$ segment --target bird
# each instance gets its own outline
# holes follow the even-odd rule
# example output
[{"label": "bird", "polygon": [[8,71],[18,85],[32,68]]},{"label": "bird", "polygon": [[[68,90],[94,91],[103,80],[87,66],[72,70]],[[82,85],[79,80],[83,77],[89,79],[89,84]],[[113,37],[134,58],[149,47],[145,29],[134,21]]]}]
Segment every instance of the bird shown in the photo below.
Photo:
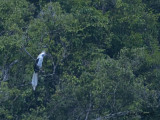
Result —
[{"label": "bird", "polygon": [[34,65],[34,72],[32,78],[32,82],[31,82],[33,89],[34,90],[35,90],[38,83],[38,73],[42,67],[43,59],[46,55],[46,52],[44,51],[42,51],[38,56]]}]

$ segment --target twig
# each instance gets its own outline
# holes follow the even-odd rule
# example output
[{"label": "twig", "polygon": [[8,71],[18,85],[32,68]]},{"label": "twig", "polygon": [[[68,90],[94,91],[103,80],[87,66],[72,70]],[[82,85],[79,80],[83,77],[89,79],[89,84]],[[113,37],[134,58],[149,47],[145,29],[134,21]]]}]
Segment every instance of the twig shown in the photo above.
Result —
[{"label": "twig", "polygon": [[94,120],[104,120],[114,118],[125,116],[130,116],[143,115],[147,115],[150,113],[148,112],[143,112],[135,111],[137,112],[133,111],[122,111],[124,112],[119,112],[111,114],[109,114],[103,117],[99,117]]},{"label": "twig", "polygon": [[13,61],[9,66],[9,69],[15,64],[19,61],[17,60]]},{"label": "twig", "polygon": [[32,56],[31,55],[25,48],[24,46],[23,49],[35,62],[36,59]]},{"label": "twig", "polygon": [[56,69],[57,65],[53,62],[52,61],[53,69],[53,73],[52,73],[54,76]]},{"label": "twig", "polygon": [[9,73],[8,73],[12,66],[18,62],[18,60],[14,60],[9,66],[7,64],[6,67],[2,70],[3,72],[2,71],[3,80],[1,81],[7,81],[8,79],[9,74],[8,76]]},{"label": "twig", "polygon": [[92,104],[90,103],[92,102],[90,102],[88,110],[86,116],[85,120],[88,120],[88,116],[90,112]]}]

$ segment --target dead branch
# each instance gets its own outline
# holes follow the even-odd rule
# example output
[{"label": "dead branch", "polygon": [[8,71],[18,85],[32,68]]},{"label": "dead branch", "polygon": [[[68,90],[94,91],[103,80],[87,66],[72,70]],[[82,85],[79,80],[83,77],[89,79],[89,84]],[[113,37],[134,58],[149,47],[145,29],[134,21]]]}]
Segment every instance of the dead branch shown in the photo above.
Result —
[{"label": "dead branch", "polygon": [[7,81],[9,76],[9,72],[8,74],[9,71],[13,66],[15,64],[19,61],[18,60],[15,60],[7,66],[6,64],[5,67],[2,71],[2,79],[3,77],[2,81]]},{"label": "dead branch", "polygon": [[126,111],[122,112],[119,112],[111,114],[109,114],[103,117],[99,117],[94,120],[104,120],[114,118],[126,116],[130,116],[143,115],[147,115],[150,113],[148,112],[141,112],[135,111],[137,112],[133,111]]},{"label": "dead branch", "polygon": [[88,116],[90,112],[92,104],[91,103],[90,101],[89,105],[89,109],[88,107],[87,113],[85,119],[86,120],[88,120]]},{"label": "dead branch", "polygon": [[35,61],[37,60],[24,48],[26,47],[22,47],[23,50]]}]

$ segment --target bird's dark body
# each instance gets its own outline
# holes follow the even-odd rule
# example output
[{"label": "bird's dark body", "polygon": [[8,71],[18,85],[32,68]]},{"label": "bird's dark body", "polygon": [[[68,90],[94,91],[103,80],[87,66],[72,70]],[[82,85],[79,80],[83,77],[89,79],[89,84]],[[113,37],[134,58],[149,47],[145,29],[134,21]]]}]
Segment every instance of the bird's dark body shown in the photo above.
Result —
[{"label": "bird's dark body", "polygon": [[39,66],[38,68],[37,64],[39,60],[40,59],[37,59],[35,64],[34,65],[34,69],[35,73],[39,72]]}]

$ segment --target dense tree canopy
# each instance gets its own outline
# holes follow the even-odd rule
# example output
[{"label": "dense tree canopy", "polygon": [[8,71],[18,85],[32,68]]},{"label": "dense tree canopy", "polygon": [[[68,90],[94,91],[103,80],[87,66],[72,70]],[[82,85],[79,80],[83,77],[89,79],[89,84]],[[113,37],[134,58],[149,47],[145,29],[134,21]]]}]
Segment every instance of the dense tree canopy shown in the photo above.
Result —
[{"label": "dense tree canopy", "polygon": [[[109,119],[114,120],[160,120],[160,54],[159,50],[160,44],[160,20],[159,16],[160,10],[160,0],[69,0],[0,0],[0,119],[3,120],[105,120]],[[43,67],[38,76],[39,82],[36,91],[33,91],[31,84],[32,75],[34,71],[33,67],[36,57],[43,50],[47,51],[47,55],[44,59],[43,63]]]}]

